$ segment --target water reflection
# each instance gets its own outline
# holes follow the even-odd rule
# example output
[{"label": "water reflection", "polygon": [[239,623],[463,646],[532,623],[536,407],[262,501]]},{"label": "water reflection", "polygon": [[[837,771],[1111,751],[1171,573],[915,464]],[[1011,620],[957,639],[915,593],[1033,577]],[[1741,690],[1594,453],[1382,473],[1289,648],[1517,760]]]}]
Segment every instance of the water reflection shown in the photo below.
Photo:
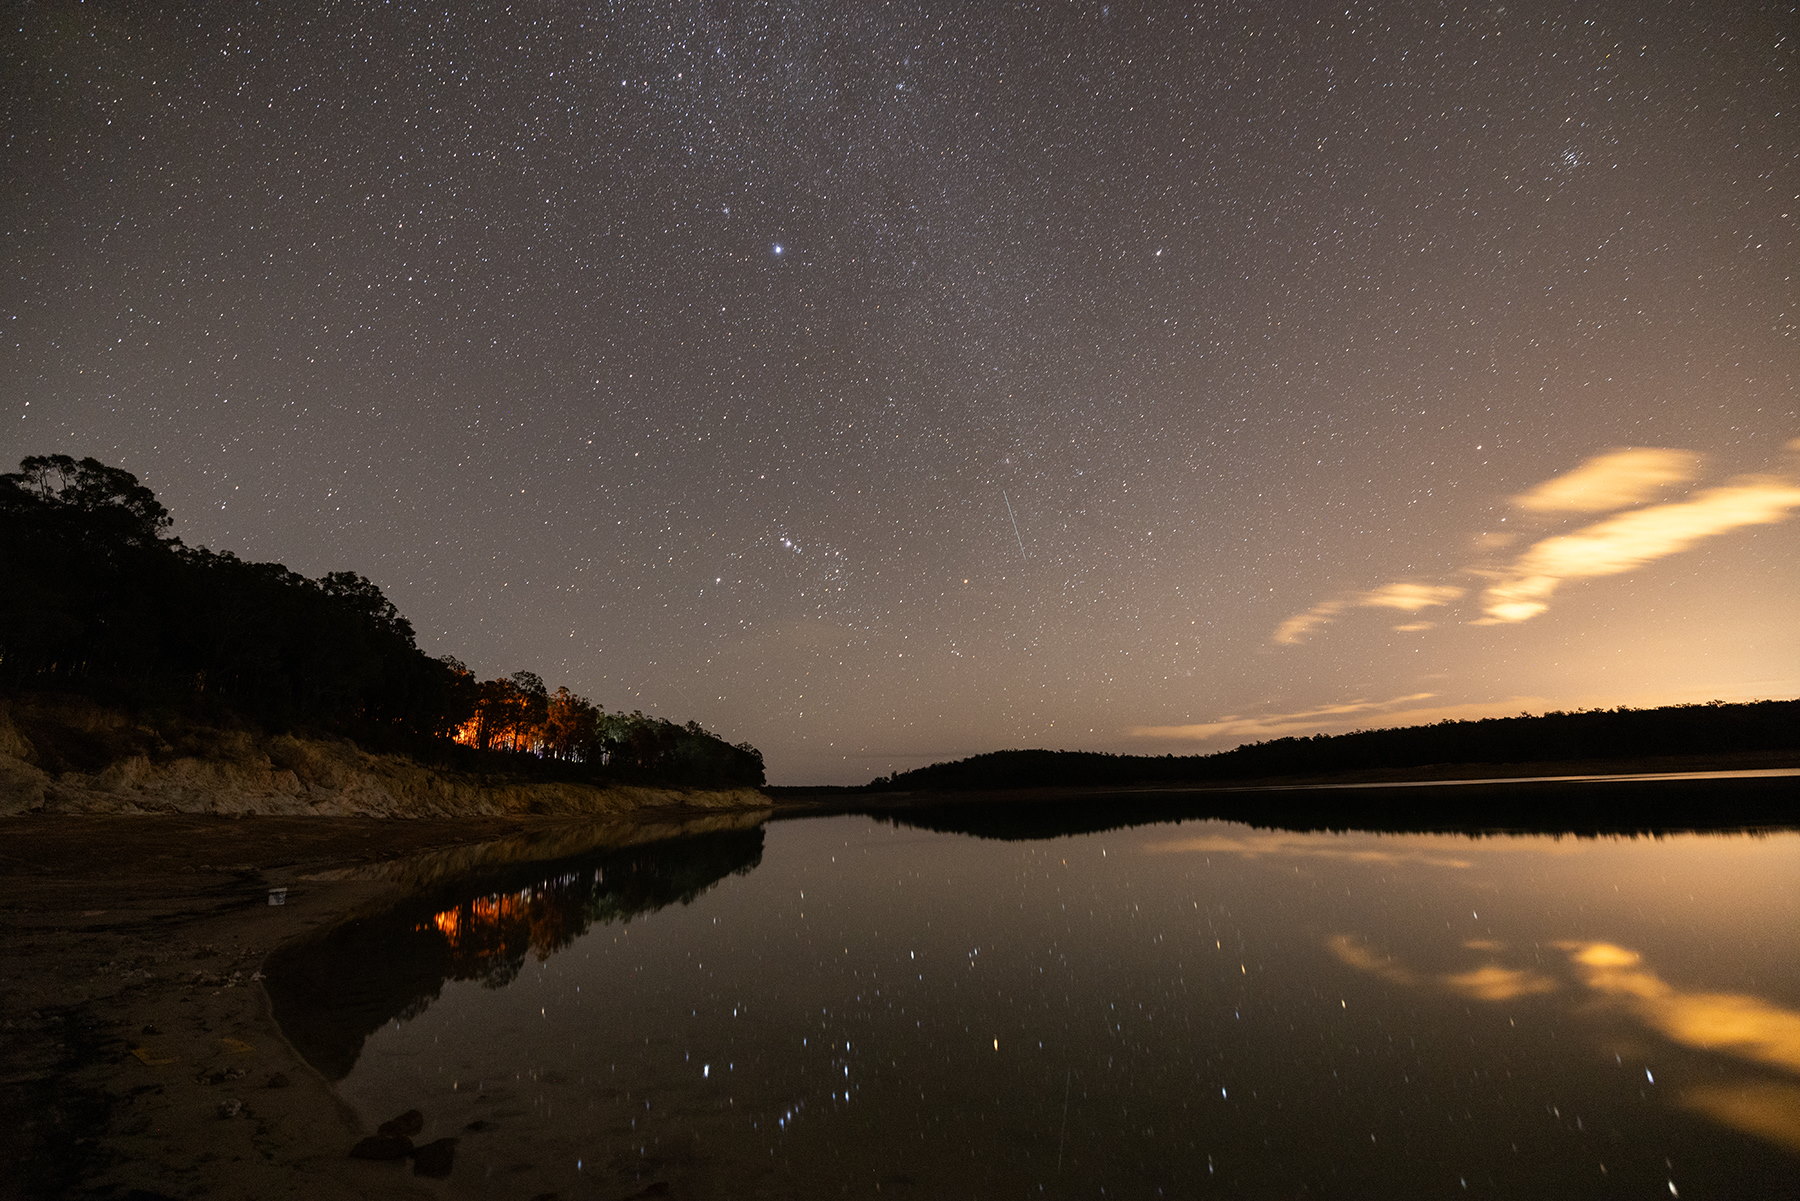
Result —
[{"label": "water reflection", "polygon": [[[1672,984],[1646,963],[1642,953],[1613,943],[1559,939],[1549,945],[1566,954],[1571,978],[1564,983],[1533,967],[1506,966],[1492,957],[1508,948],[1492,940],[1470,940],[1464,946],[1487,954],[1490,961],[1469,970],[1434,975],[1414,970],[1390,954],[1380,953],[1352,935],[1339,933],[1326,940],[1326,948],[1341,962],[1396,986],[1439,988],[1475,1000],[1499,1003],[1542,994],[1586,989],[1607,1008],[1676,1044],[1773,1068],[1800,1079],[1800,1009],[1788,1008],[1752,994],[1691,991]],[[1800,1151],[1800,1084],[1777,1077],[1693,1084],[1679,1091],[1680,1103],[1749,1134]]]},{"label": "water reflection", "polygon": [[[1646,965],[1641,953],[1614,944],[1569,941],[1557,944],[1580,970],[1583,984],[1670,1041],[1775,1068],[1791,1077],[1800,1077],[1800,1009],[1782,1007],[1752,994],[1687,991],[1672,984]],[[1800,1084],[1775,1078],[1690,1086],[1681,1096],[1684,1104],[1746,1132],[1800,1151]]]},{"label": "water reflection", "polygon": [[1250,858],[1265,856],[1295,856],[1344,859],[1370,864],[1396,865],[1405,863],[1467,870],[1475,865],[1471,858],[1444,852],[1454,846],[1446,839],[1436,840],[1420,837],[1386,846],[1362,846],[1348,847],[1311,835],[1283,832],[1238,832],[1148,842],[1144,849],[1151,853],[1189,853],[1235,855]]},{"label": "water reflection", "polygon": [[971,795],[944,802],[875,802],[862,810],[877,819],[913,828],[1009,841],[1055,838],[1203,818],[1296,834],[1356,830],[1401,833],[1451,832],[1476,837],[1530,833],[1589,838],[1621,834],[1664,836],[1687,832],[1792,828],[1800,769],[1764,770],[1653,775],[1479,779],[1204,788],[1147,787],[1110,792],[1041,793],[1026,799],[982,799]]},{"label": "water reflection", "polygon": [[1800,1153],[1800,1086],[1774,1081],[1762,1081],[1696,1085],[1683,1093],[1683,1101],[1688,1107],[1719,1122],[1771,1143]]},{"label": "water reflection", "polygon": [[[754,849],[716,847],[679,864],[566,868],[421,901],[382,926],[398,953],[373,936],[290,966],[294,974],[338,975],[338,997],[353,1005],[361,972],[385,998],[326,1043],[345,1097],[372,1121],[418,1107],[433,1137],[466,1131],[445,1196],[683,1197],[1306,1196],[1774,1196],[1800,1172],[1800,981],[1788,966],[1800,912],[1800,835],[1647,839],[1292,833],[1214,822],[1119,825],[1057,838],[976,813],[987,840],[855,817],[778,823]],[[434,966],[404,981],[404,961]]]},{"label": "water reflection", "polygon": [[1646,966],[1640,953],[1609,943],[1558,942],[1580,968],[1587,987],[1616,1002],[1667,1038],[1698,1048],[1716,1050],[1785,1069],[1800,1076],[1800,1011],[1774,1006],[1753,995],[1733,993],[1703,993],[1680,990]]},{"label": "water reflection", "polygon": [[731,829],[632,846],[607,847],[557,861],[493,865],[452,885],[441,885],[384,913],[342,925],[317,938],[284,948],[269,960],[267,986],[277,1019],[297,1049],[330,1080],[349,1073],[368,1035],[390,1021],[414,1019],[436,999],[448,981],[475,981],[497,990],[514,980],[529,955],[542,962],[597,924],[620,922],[676,904],[687,904],[728,876],[752,871],[760,861],[765,834],[760,826]]}]

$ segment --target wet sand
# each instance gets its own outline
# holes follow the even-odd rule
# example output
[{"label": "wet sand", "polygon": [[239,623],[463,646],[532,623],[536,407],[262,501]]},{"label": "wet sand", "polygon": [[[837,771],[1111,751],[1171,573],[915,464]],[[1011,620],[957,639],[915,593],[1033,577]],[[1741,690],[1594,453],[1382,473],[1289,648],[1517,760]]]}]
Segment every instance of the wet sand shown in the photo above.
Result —
[{"label": "wet sand", "polygon": [[[435,1197],[434,1180],[413,1173],[411,1163],[352,1159],[348,1151],[368,1134],[328,1084],[291,1049],[271,1016],[259,970],[268,953],[288,940],[387,904],[432,878],[497,860],[526,861],[759,821],[766,810],[729,814],[665,812],[611,822],[485,818],[466,821],[186,816],[23,817],[0,820],[0,1157],[0,1196],[182,1198]],[[270,905],[271,889],[286,889],[283,905]]]}]

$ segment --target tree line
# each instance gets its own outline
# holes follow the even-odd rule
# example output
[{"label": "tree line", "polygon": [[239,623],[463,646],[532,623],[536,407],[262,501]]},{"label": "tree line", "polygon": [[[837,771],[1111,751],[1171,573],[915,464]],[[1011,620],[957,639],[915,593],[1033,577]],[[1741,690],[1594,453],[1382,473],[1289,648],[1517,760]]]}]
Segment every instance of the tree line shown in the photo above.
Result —
[{"label": "tree line", "polygon": [[1151,756],[1048,750],[1008,750],[924,767],[877,779],[866,786],[869,790],[969,790],[1059,786],[1105,787],[1153,783],[1201,783],[1451,764],[1490,764],[1645,759],[1659,756],[1800,750],[1800,700],[1768,700],[1733,704],[1714,702],[1643,709],[1623,707],[1472,720],[1446,720],[1432,725],[1277,738],[1207,755]]},{"label": "tree line", "polygon": [[612,713],[562,687],[552,691],[531,671],[483,682],[455,658],[430,656],[417,647],[413,627],[371,580],[345,570],[310,579],[278,563],[252,563],[227,552],[187,546],[172,535],[169,511],[131,473],[89,458],[29,456],[0,478],[0,691],[72,693],[141,712],[244,721],[275,732],[329,732],[379,748],[510,771],[552,770],[566,777],[717,787],[763,784],[762,756],[747,744],[733,745],[693,723],[680,724],[638,713]]}]

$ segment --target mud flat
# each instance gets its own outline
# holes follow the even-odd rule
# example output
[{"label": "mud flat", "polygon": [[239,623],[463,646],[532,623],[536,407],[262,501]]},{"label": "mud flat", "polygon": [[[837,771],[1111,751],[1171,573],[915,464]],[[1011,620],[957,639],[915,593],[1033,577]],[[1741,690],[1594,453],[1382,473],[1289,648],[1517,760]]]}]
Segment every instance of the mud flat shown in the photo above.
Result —
[{"label": "mud flat", "polygon": [[[399,1163],[351,1159],[349,1149],[369,1135],[324,1079],[292,1050],[274,1020],[260,979],[263,960],[281,944],[387,904],[438,879],[494,864],[536,861],[708,831],[751,827],[768,817],[753,793],[733,793],[596,820],[480,816],[461,819],[186,815],[32,815],[0,818],[0,1155],[9,1168],[0,1195],[206,1198],[435,1197],[435,1182]],[[420,1142],[460,1134],[427,1128]]]}]

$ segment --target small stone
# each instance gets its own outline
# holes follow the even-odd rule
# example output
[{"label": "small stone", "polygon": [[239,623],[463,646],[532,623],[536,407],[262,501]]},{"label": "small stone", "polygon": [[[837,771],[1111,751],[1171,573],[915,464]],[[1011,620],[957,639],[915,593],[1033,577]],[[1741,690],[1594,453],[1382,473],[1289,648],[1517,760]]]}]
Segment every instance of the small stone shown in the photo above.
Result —
[{"label": "small stone", "polygon": [[282,1073],[278,1072],[268,1078],[265,1087],[273,1089],[276,1088],[284,1088],[290,1086],[290,1080]]},{"label": "small stone", "polygon": [[437,1178],[448,1176],[452,1168],[455,1147],[458,1140],[454,1138],[441,1138],[413,1150],[413,1170],[416,1175]]},{"label": "small stone", "polygon": [[380,1135],[405,1137],[409,1139],[422,1131],[424,1124],[423,1115],[418,1109],[412,1109],[384,1122],[377,1128]]},{"label": "small stone", "polygon": [[241,1100],[234,1098],[228,1098],[217,1105],[217,1116],[221,1119],[229,1119],[241,1116],[244,1110],[244,1105]]},{"label": "small stone", "polygon": [[355,1145],[349,1153],[350,1157],[362,1159],[385,1161],[396,1161],[404,1158],[413,1151],[410,1138],[392,1135],[377,1135],[365,1138]]}]

